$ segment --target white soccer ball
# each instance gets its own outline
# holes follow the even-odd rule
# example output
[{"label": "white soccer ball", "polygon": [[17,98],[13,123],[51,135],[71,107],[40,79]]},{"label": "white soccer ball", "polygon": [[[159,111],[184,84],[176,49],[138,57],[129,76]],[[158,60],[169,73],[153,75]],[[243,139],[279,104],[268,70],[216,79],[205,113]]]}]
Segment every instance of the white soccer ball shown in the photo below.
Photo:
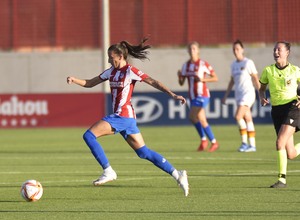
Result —
[{"label": "white soccer ball", "polygon": [[43,193],[43,188],[40,182],[39,182],[35,180],[26,180],[22,185],[21,190],[21,194],[24,199],[29,202],[36,201],[37,201],[42,197]]}]

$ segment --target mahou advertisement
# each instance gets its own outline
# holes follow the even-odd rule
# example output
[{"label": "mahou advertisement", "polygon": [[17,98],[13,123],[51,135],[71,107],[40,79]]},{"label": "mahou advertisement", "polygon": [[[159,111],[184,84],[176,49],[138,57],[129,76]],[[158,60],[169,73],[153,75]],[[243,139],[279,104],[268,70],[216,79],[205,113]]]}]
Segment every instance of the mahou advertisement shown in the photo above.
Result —
[{"label": "mahou advertisement", "polygon": [[89,126],[104,116],[105,112],[105,94],[95,93],[89,93],[85,94],[10,94],[0,95],[0,128],[38,127],[47,127],[82,126]]}]

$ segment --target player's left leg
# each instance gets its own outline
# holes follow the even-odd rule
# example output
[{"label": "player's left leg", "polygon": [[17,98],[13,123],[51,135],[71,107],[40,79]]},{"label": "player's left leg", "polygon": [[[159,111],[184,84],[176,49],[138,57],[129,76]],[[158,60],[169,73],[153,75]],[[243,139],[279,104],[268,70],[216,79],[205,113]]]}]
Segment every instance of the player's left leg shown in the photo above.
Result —
[{"label": "player's left leg", "polygon": [[187,174],[185,170],[181,171],[177,171],[167,159],[166,159],[161,155],[154,151],[150,149],[146,146],[142,136],[140,132],[136,134],[131,134],[127,136],[126,141],[141,159],[145,159],[151,162],[156,166],[167,173],[171,175],[178,183],[183,190],[184,191],[184,195],[187,196],[189,192],[189,186],[187,178]]},{"label": "player's left leg", "polygon": [[206,149],[208,145],[208,142],[205,133],[205,131],[200,121],[198,116],[199,112],[201,109],[201,107],[193,105],[192,105],[190,109],[189,116],[189,118],[192,123],[195,127],[199,135],[201,140],[200,144],[198,148],[198,151],[202,151]]},{"label": "player's left leg", "polygon": [[205,109],[203,108],[201,108],[198,114],[198,117],[200,122],[204,129],[205,133],[209,139],[211,143],[211,146],[209,150],[207,151],[212,152],[213,152],[219,148],[219,145],[217,141],[211,128],[211,127],[207,121],[206,115],[205,113]]},{"label": "player's left leg", "polygon": [[288,125],[283,124],[279,130],[276,142],[276,147],[278,155],[278,181],[269,187],[274,188],[285,188],[286,186],[287,163],[288,155],[287,150],[292,150],[290,149],[294,146],[293,135],[295,131],[295,127]]}]

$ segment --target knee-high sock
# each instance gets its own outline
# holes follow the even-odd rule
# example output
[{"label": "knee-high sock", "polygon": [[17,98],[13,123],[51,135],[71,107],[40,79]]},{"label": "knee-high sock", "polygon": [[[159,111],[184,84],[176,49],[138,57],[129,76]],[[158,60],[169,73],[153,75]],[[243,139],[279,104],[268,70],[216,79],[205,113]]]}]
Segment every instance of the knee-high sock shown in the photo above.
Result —
[{"label": "knee-high sock", "polygon": [[161,169],[167,173],[170,173],[168,174],[172,175],[172,173],[175,169],[165,158],[156,152],[150,149],[149,149],[146,145],[134,151],[136,152],[136,153],[140,158],[148,160]]},{"label": "knee-high sock", "polygon": [[208,137],[211,142],[215,142],[215,138],[211,128],[209,124],[208,126],[204,128],[205,133]]},{"label": "knee-high sock", "polygon": [[287,164],[287,154],[286,150],[281,150],[277,151],[278,153],[278,169],[279,173],[278,176],[280,181],[284,183],[286,183]]},{"label": "knee-high sock", "polygon": [[247,131],[249,143],[250,146],[255,147],[256,147],[255,136],[255,130],[253,122],[251,121],[252,122],[248,122],[247,125]]},{"label": "knee-high sock", "polygon": [[237,123],[238,123],[240,134],[242,142],[243,143],[247,144],[247,127],[246,123],[244,119],[240,119]]},{"label": "knee-high sock", "polygon": [[198,122],[194,124],[195,127],[201,139],[206,139],[206,137],[204,129],[201,124],[202,123]]},{"label": "knee-high sock", "polygon": [[93,155],[98,162],[102,167],[104,169],[105,169],[110,166],[109,162],[102,147],[101,146],[97,141],[97,140],[94,134],[89,130],[88,130],[84,133],[83,138],[84,140],[90,149]]}]

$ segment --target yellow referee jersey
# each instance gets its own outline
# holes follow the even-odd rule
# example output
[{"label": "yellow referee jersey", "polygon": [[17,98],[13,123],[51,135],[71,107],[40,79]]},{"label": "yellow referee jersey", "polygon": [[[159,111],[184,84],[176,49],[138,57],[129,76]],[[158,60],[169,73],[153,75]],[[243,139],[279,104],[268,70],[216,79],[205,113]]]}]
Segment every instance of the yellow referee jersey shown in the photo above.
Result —
[{"label": "yellow referee jersey", "polygon": [[297,92],[298,82],[300,82],[300,71],[299,67],[291,64],[287,64],[289,65],[283,69],[278,69],[274,63],[272,65],[265,67],[262,73],[259,81],[263,84],[268,84],[270,93],[270,100],[272,106],[282,105],[290,102],[297,99]]}]

